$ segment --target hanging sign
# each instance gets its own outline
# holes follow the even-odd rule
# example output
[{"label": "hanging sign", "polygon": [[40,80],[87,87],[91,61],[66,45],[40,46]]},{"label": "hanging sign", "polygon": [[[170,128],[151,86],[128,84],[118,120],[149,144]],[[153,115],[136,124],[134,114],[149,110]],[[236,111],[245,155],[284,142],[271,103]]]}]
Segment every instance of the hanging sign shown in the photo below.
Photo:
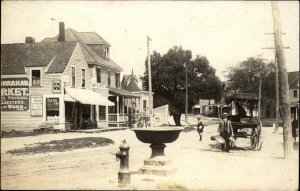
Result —
[{"label": "hanging sign", "polygon": [[43,116],[43,99],[42,95],[32,95],[31,97],[30,108],[31,116]]},{"label": "hanging sign", "polygon": [[52,83],[52,92],[55,93],[61,93],[61,80],[53,80]]},{"label": "hanging sign", "polygon": [[29,108],[29,80],[26,78],[1,78],[1,111],[27,111]]}]

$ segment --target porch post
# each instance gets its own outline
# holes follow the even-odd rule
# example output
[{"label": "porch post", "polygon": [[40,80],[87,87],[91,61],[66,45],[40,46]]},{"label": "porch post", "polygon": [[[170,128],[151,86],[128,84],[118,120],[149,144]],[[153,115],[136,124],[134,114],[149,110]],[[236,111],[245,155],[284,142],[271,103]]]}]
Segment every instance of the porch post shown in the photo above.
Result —
[{"label": "porch post", "polygon": [[116,101],[117,109],[116,107],[117,111],[117,127],[119,127],[119,96],[116,96]]},{"label": "porch post", "polygon": [[122,110],[123,120],[125,120],[124,115],[125,101],[123,100],[125,100],[123,95],[122,97]]}]

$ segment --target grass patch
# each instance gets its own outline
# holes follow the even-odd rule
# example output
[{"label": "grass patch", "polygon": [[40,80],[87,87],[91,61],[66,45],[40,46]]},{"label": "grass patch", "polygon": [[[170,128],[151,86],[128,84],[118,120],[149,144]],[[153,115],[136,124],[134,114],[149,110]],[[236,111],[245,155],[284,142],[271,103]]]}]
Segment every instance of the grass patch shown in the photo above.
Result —
[{"label": "grass patch", "polygon": [[114,141],[110,139],[101,137],[88,137],[84,138],[65,139],[61,140],[53,140],[49,142],[37,143],[28,145],[23,148],[11,150],[7,151],[7,153],[20,155],[35,154],[39,153],[58,152],[63,152],[65,151],[78,149],[85,148],[90,148],[109,145],[110,144],[114,144]]},{"label": "grass patch", "polygon": [[51,131],[47,129],[45,129],[43,130],[26,131],[18,131],[14,130],[8,131],[1,131],[1,138],[7,138],[20,137],[35,136],[45,134],[62,133],[62,131],[58,130],[53,130]]}]

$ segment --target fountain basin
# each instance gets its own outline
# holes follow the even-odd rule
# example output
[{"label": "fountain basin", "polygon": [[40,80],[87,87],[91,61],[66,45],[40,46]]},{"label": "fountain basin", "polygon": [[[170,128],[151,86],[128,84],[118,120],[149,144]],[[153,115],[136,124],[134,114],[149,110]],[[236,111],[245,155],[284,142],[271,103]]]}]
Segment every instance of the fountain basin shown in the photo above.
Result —
[{"label": "fountain basin", "polygon": [[134,128],[132,129],[135,133],[138,139],[139,140],[144,143],[147,143],[157,145],[174,142],[179,136],[180,132],[184,129],[176,127],[156,127],[154,128]]},{"label": "fountain basin", "polygon": [[150,144],[150,147],[152,151],[150,158],[144,161],[144,166],[140,170],[141,174],[161,175],[166,176],[170,175],[175,173],[176,169],[172,164],[172,160],[166,157],[164,153],[164,150],[166,146],[165,143],[170,143],[176,141],[179,135],[183,128],[173,127],[157,127],[153,128],[136,128],[132,129],[135,133],[139,141]]}]

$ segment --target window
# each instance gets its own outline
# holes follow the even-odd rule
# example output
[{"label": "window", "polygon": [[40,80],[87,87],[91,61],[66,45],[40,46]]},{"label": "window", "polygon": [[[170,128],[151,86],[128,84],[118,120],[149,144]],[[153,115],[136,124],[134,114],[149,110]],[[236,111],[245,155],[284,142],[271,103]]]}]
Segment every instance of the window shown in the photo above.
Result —
[{"label": "window", "polygon": [[85,86],[85,69],[82,69],[82,88],[86,87]]},{"label": "window", "polygon": [[59,119],[59,98],[46,98],[46,120],[48,121],[55,122],[53,121],[58,121]]},{"label": "window", "polygon": [[97,83],[101,83],[101,69],[100,68],[96,68],[96,73]]},{"label": "window", "polygon": [[75,87],[75,79],[76,81],[75,76],[75,67],[72,67],[72,75],[71,73],[72,77],[72,87]]},{"label": "window", "polygon": [[112,85],[111,84],[110,77],[111,73],[112,72],[108,71],[108,86]]},{"label": "window", "polygon": [[99,106],[99,119],[102,120],[106,120],[106,107],[104,106]]},{"label": "window", "polygon": [[31,71],[32,79],[32,86],[41,86],[41,70],[33,70]]},{"label": "window", "polygon": [[121,74],[117,73],[115,75],[115,81],[116,85],[115,83],[116,88],[119,88],[120,86],[120,75]]},{"label": "window", "polygon": [[108,46],[104,46],[104,56],[105,58],[109,58],[109,47]]},{"label": "window", "polygon": [[143,109],[145,112],[147,108],[147,104],[146,100],[143,100]]},{"label": "window", "polygon": [[294,98],[297,98],[298,96],[298,94],[297,90],[294,90]]}]

